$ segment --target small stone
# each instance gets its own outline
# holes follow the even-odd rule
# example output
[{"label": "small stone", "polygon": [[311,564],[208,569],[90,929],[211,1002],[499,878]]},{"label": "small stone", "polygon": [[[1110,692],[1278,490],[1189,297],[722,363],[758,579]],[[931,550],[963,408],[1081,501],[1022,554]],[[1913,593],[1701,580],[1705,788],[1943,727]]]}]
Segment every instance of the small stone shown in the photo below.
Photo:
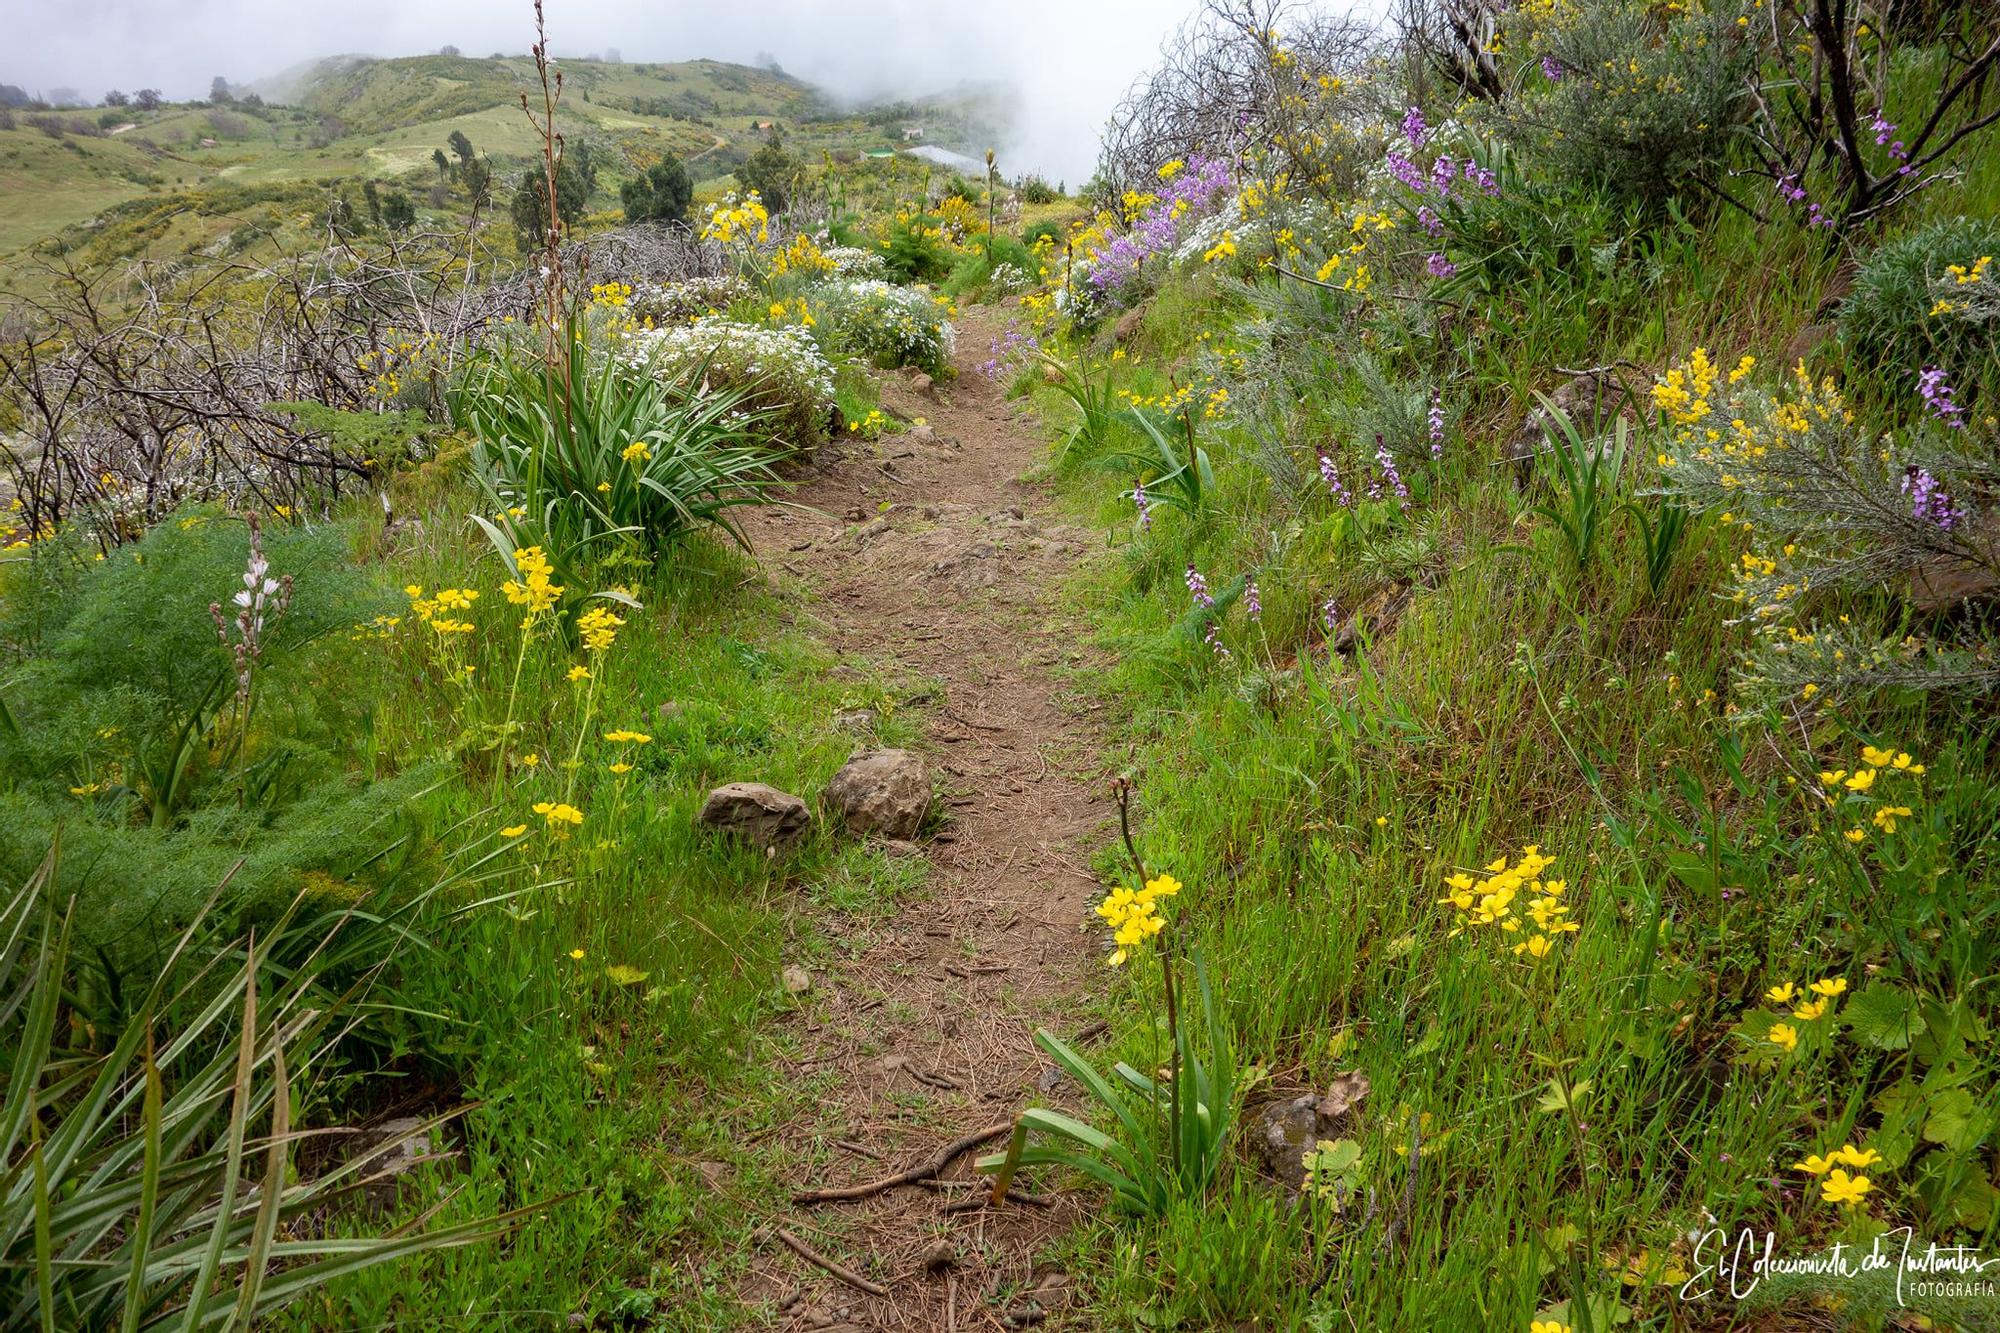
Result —
[{"label": "small stone", "polygon": [[711,791],[697,817],[700,824],[746,838],[759,848],[767,850],[787,848],[802,836],[812,821],[810,809],[802,799],[763,783],[728,783]]},{"label": "small stone", "polygon": [[872,731],[877,721],[877,713],[871,709],[862,708],[837,711],[833,717],[834,724],[838,729],[858,734],[862,734]]},{"label": "small stone", "polygon": [[805,969],[797,965],[787,965],[782,972],[783,986],[788,993],[796,995],[809,992],[813,986],[811,974]]},{"label": "small stone", "polygon": [[926,423],[912,426],[910,430],[905,433],[905,437],[909,443],[916,445],[928,445],[937,443],[938,437],[935,429]]},{"label": "small stone", "polygon": [[941,1272],[956,1266],[957,1256],[955,1248],[949,1241],[941,1239],[932,1244],[923,1256],[923,1267],[930,1272]]},{"label": "small stone", "polygon": [[1307,1178],[1303,1157],[1319,1140],[1339,1138],[1350,1131],[1360,1106],[1370,1093],[1369,1081],[1361,1071],[1349,1071],[1336,1077],[1323,1093],[1312,1093],[1267,1105],[1257,1114],[1252,1146],[1267,1170],[1292,1195],[1301,1191]]},{"label": "small stone", "polygon": [[908,1057],[901,1054],[892,1054],[882,1058],[881,1065],[885,1072],[895,1072],[905,1067],[908,1063]]},{"label": "small stone", "polygon": [[931,778],[922,758],[902,749],[884,749],[856,755],[837,773],[824,791],[823,802],[842,817],[850,832],[904,841],[915,837],[932,801]]},{"label": "small stone", "polygon": [[930,394],[934,387],[933,377],[926,373],[919,372],[912,376],[910,384],[913,392],[920,394]]}]

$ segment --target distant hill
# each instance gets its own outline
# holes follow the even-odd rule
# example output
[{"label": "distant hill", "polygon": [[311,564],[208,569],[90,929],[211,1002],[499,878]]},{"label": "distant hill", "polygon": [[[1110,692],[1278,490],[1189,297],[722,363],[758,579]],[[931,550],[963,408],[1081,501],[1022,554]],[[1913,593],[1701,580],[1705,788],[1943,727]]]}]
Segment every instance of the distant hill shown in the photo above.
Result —
[{"label": "distant hill", "polygon": [[[528,57],[425,56],[389,59],[345,55],[314,61],[253,86],[236,102],[11,114],[0,125],[0,256],[49,241],[92,262],[169,257],[218,246],[241,252],[304,227],[329,188],[358,191],[365,182],[411,194],[421,209],[457,209],[434,158],[458,132],[490,163],[503,193],[531,163],[540,146],[520,106],[521,94],[538,86]],[[619,181],[670,151],[685,159],[698,184],[713,189],[776,128],[788,149],[805,157],[929,143],[975,155],[999,134],[999,98],[963,87],[948,94],[858,110],[841,110],[816,88],[781,72],[708,60],[667,63],[564,61],[561,124],[570,144],[590,144],[604,164],[592,208],[614,208]],[[19,287],[11,273],[0,285]]]}]

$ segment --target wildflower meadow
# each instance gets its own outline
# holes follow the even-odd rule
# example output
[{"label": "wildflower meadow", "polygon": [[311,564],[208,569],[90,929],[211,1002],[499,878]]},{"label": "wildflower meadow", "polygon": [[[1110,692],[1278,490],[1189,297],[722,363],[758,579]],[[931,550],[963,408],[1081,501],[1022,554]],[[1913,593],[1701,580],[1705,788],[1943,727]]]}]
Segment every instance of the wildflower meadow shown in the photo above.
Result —
[{"label": "wildflower meadow", "polygon": [[[328,61],[292,92],[218,86],[208,102],[9,103],[0,114],[0,175],[68,140],[79,192],[180,157],[235,155],[182,206],[126,200],[20,251],[35,275],[0,291],[0,1328],[1177,1329],[1994,1329],[2000,1314],[2000,20],[1970,0],[1407,0],[1382,13],[1271,0],[1203,0],[1110,114],[1089,180],[1051,182],[967,69],[853,106],[779,67],[558,58],[567,3],[518,14],[529,54]],[[320,174],[281,191],[259,174],[296,151]]]}]

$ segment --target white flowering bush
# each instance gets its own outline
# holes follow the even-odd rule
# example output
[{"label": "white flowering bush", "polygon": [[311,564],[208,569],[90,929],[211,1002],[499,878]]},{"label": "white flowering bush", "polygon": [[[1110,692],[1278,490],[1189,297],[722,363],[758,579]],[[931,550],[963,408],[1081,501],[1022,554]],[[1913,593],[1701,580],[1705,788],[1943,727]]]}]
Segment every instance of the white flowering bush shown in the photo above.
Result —
[{"label": "white flowering bush", "polygon": [[822,249],[821,254],[833,264],[832,276],[843,279],[879,279],[886,275],[886,264],[881,255],[873,250],[857,246],[832,246]]},{"label": "white flowering bush", "polygon": [[955,343],[953,330],[937,300],[923,292],[877,280],[851,280],[825,283],[812,291],[810,302],[822,344],[835,353],[862,357],[879,367],[914,366],[936,377],[948,374]]},{"label": "white flowering bush", "polygon": [[658,328],[687,324],[704,317],[724,314],[734,302],[747,299],[753,295],[753,288],[744,278],[734,275],[698,277],[670,283],[641,285],[629,290],[626,308],[633,320],[642,325]]},{"label": "white flowering bush", "polygon": [[836,397],[832,366],[807,334],[797,327],[772,328],[709,315],[686,325],[637,331],[628,338],[619,355],[630,365],[661,377],[676,379],[698,365],[708,386],[743,393],[745,408],[770,414],[768,428],[774,437],[804,449],[825,442]]}]

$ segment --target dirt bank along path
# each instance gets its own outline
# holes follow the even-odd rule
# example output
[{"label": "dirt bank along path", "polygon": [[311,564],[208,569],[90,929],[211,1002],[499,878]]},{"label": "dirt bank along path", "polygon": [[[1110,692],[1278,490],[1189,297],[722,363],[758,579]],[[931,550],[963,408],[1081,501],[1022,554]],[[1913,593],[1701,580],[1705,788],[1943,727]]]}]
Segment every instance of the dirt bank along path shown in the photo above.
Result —
[{"label": "dirt bank along path", "polygon": [[[923,393],[906,377],[888,377],[884,405],[928,424],[877,442],[839,439],[790,499],[808,509],[761,508],[745,524],[762,563],[802,581],[812,597],[806,623],[843,657],[937,687],[924,702],[924,753],[939,780],[941,821],[922,847],[931,867],[925,886],[885,918],[826,922],[846,962],[819,976],[787,1023],[800,1051],[788,1076],[817,1080],[808,1114],[775,1137],[798,1192],[868,1184],[925,1162],[961,1137],[1011,1120],[1033,1095],[1069,1103],[1076,1091],[1031,1044],[1038,1025],[1071,1038],[1090,1035],[1086,1001],[1104,966],[1088,922],[1098,886],[1085,861],[1110,832],[1113,813],[1088,705],[1066,694],[1060,671],[1084,646],[1056,611],[1056,587],[1092,538],[1053,520],[1044,488],[1019,479],[1040,460],[1044,442],[978,370],[1002,317],[977,307],[960,320],[956,380]],[[767,1223],[743,1300],[776,1309],[779,1328],[937,1330],[1067,1326],[1068,1276],[1035,1260],[1038,1247],[1077,1218],[1085,1202],[1065,1197],[992,1209],[980,1206],[970,1160],[1005,1143],[1001,1138],[955,1157],[934,1179],[846,1200],[798,1202]],[[800,1244],[861,1281],[846,1280],[799,1252]]]}]

